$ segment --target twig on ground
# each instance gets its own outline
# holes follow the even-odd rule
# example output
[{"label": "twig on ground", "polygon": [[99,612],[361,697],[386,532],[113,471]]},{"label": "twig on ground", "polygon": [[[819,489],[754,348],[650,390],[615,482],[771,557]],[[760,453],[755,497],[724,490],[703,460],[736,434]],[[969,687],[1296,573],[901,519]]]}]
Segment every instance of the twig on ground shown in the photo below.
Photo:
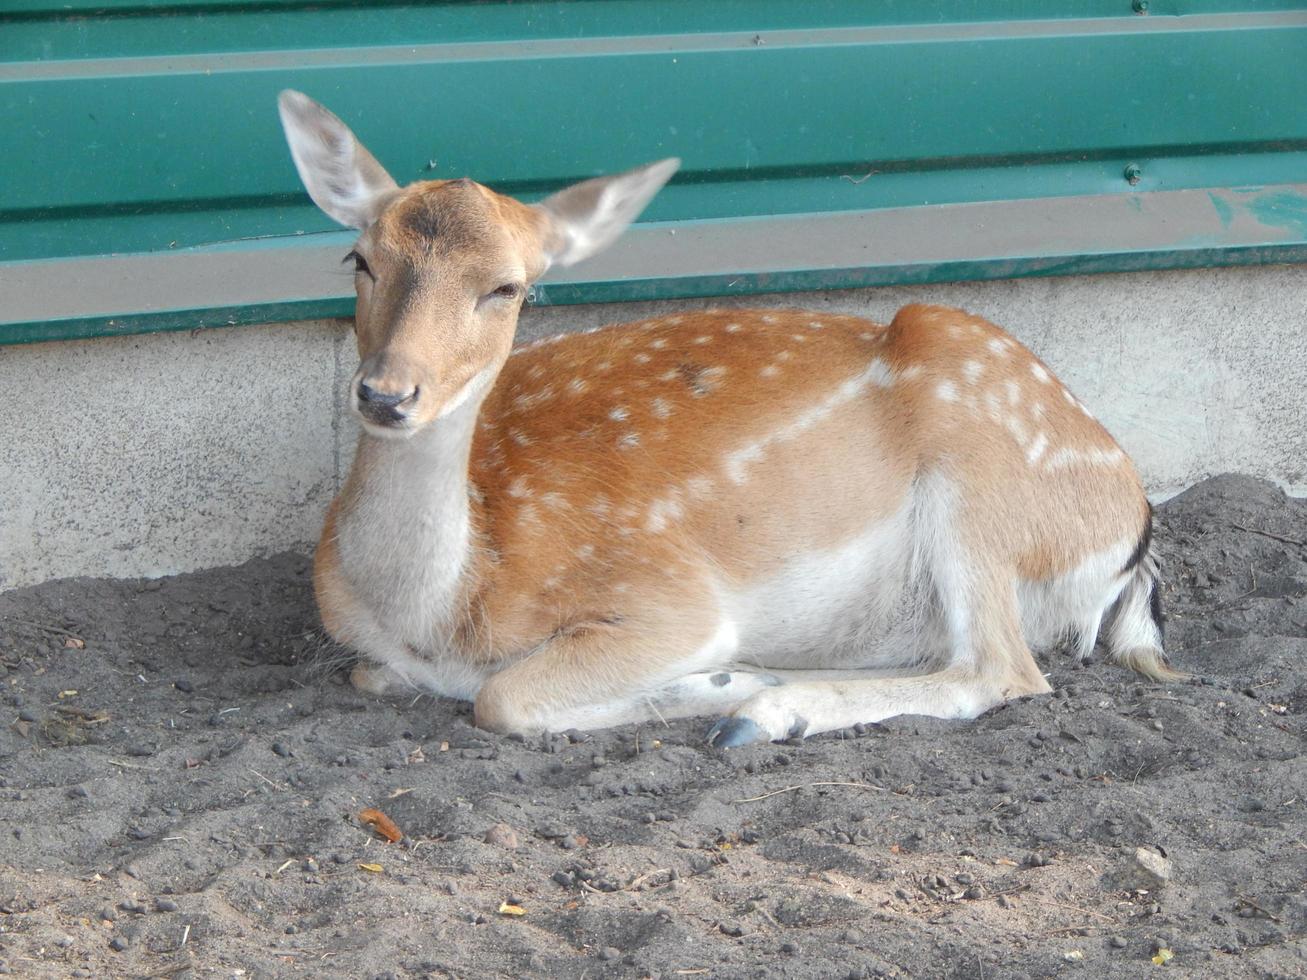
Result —
[{"label": "twig on ground", "polygon": [[7,622],[11,625],[23,626],[48,632],[80,640],[84,638],[78,634],[60,627],[38,622],[13,619],[8,619]]},{"label": "twig on ground", "polygon": [[1239,894],[1236,897],[1237,901],[1259,912],[1272,921],[1278,924],[1282,922],[1282,920],[1246,896]]},{"label": "twig on ground", "polygon": [[889,792],[888,788],[874,784],[854,782],[828,781],[819,781],[810,783],[793,785],[758,796],[732,800],[731,803],[735,804],[755,802],[786,793],[806,788],[825,786],[836,786],[869,789],[885,792]]},{"label": "twig on ground", "polygon": [[639,876],[626,885],[623,890],[634,890],[637,886],[653,876],[670,872],[671,868],[659,868]]},{"label": "twig on ground", "polygon": [[1109,922],[1115,923],[1118,921],[1114,917],[1092,910],[1057,902],[1043,897],[1038,900],[1046,904],[1088,915],[1095,916]]},{"label": "twig on ground", "polygon": [[1232,522],[1230,526],[1234,528],[1245,532],[1259,535],[1284,543],[1294,545],[1300,547],[1307,547],[1307,541],[1295,539],[1284,536],[1271,532],[1255,528],[1248,527],[1240,524]]}]

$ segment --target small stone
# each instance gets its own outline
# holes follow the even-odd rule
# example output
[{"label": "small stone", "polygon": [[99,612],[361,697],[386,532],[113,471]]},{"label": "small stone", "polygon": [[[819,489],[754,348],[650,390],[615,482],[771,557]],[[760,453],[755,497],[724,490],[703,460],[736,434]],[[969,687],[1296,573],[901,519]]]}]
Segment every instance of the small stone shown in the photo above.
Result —
[{"label": "small stone", "polygon": [[190,680],[183,678],[179,678],[173,681],[174,688],[180,692],[189,694],[194,692],[194,686]]},{"label": "small stone", "polygon": [[574,836],[569,834],[559,839],[559,846],[565,850],[572,850],[578,848],[578,842]]},{"label": "small stone", "polygon": [[160,898],[156,900],[156,909],[160,912],[176,912],[180,909],[177,902],[170,898]]},{"label": "small stone", "polygon": [[318,863],[315,858],[309,857],[303,863],[302,868],[306,873],[315,874],[319,872],[320,868]]},{"label": "small stone", "polygon": [[554,882],[563,887],[572,887],[575,883],[575,877],[571,872],[560,870],[554,873],[551,877]]},{"label": "small stone", "polygon": [[283,743],[279,742],[274,742],[272,745],[272,751],[277,755],[281,757],[289,757],[293,754],[290,748]]},{"label": "small stone", "polygon": [[793,942],[788,941],[781,943],[779,948],[780,952],[788,954],[796,954],[799,950],[798,945]]},{"label": "small stone", "polygon": [[20,721],[31,723],[35,723],[39,722],[40,718],[39,714],[35,711],[29,708],[25,708],[19,711],[18,717]]},{"label": "small stone", "polygon": [[719,924],[719,930],[725,935],[735,937],[740,937],[745,934],[745,930],[742,924],[735,922],[724,922]]},{"label": "small stone", "polygon": [[510,825],[501,822],[491,826],[484,835],[484,842],[512,850],[519,848],[519,839],[517,833]]},{"label": "small stone", "polygon": [[1171,863],[1169,859],[1152,850],[1142,847],[1135,849],[1134,858],[1135,867],[1146,886],[1155,889],[1163,887],[1169,882],[1171,875]]},{"label": "small stone", "polygon": [[601,960],[608,961],[613,961],[619,959],[622,955],[619,949],[612,947],[607,947],[602,949],[599,955]]},{"label": "small stone", "polygon": [[1118,936],[1114,936],[1110,938],[1109,943],[1114,949],[1123,949],[1127,947],[1128,942],[1124,937]]},{"label": "small stone", "polygon": [[120,934],[115,936],[110,940],[109,947],[115,951],[121,952],[126,950],[130,944],[130,940],[125,936]]}]

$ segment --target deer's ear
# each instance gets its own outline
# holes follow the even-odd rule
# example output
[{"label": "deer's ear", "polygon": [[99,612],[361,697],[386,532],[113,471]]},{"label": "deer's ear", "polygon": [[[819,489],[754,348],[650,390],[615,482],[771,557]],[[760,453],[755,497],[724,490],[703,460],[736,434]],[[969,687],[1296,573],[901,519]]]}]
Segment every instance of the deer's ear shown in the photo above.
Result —
[{"label": "deer's ear", "polygon": [[546,216],[548,229],[545,236],[544,251],[551,264],[570,265],[596,254],[617,239],[679,168],[680,159],[668,158],[620,174],[596,178],[576,184],[555,194],[535,206]]},{"label": "deer's ear", "polygon": [[340,224],[361,230],[367,228],[380,213],[387,195],[397,189],[395,181],[337,117],[317,102],[294,90],[284,90],[279,97],[279,111],[283,127],[296,168],[310,197],[321,210]]}]

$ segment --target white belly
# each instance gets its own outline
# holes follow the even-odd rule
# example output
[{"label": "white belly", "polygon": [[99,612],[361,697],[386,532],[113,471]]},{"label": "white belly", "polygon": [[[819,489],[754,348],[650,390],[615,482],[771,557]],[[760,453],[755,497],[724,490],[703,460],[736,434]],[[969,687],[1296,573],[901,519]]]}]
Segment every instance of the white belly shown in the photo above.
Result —
[{"label": "white belly", "polygon": [[910,587],[911,541],[907,507],[902,512],[835,548],[795,557],[777,575],[726,594],[726,613],[740,628],[738,661],[776,668],[902,667],[917,662],[912,637],[920,617],[915,589]]}]

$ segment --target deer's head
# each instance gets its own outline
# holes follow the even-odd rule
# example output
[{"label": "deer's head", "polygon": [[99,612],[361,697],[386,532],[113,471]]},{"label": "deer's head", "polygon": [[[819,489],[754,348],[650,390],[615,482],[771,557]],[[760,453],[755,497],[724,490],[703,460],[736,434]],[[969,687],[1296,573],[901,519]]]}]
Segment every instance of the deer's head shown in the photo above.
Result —
[{"label": "deer's head", "polygon": [[279,98],[281,119],[296,167],[311,198],[328,217],[361,233],[346,259],[354,264],[357,295],[355,325],[360,364],[351,382],[350,401],[368,431],[376,435],[409,435],[485,395],[509,353],[527,287],[553,265],[571,265],[612,244],[679,167],[679,160],[667,159],[621,174],[584,181],[530,206],[466,178],[416,182],[401,188],[337,116],[299,92],[287,90]]}]

